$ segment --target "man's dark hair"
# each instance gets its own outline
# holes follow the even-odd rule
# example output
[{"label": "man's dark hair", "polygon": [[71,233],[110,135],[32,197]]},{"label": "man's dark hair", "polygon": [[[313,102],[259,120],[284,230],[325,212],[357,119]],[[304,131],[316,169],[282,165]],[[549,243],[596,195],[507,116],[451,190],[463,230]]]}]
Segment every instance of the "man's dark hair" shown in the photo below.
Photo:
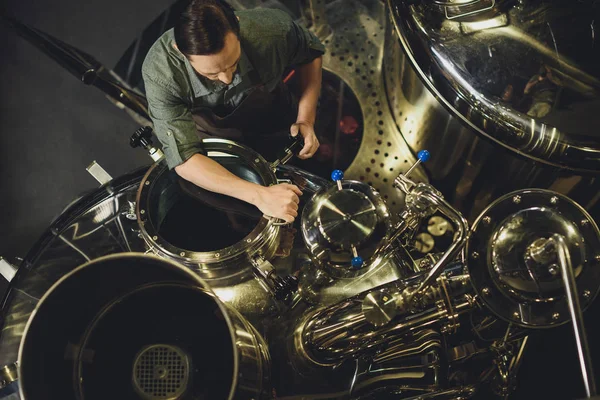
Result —
[{"label": "man's dark hair", "polygon": [[174,34],[176,43],[180,51],[187,56],[194,55],[209,55],[219,53],[224,47],[225,37],[228,32],[233,32],[238,38],[240,29],[238,20],[234,13],[234,8],[222,0],[191,0],[189,4],[178,20],[174,27]]}]

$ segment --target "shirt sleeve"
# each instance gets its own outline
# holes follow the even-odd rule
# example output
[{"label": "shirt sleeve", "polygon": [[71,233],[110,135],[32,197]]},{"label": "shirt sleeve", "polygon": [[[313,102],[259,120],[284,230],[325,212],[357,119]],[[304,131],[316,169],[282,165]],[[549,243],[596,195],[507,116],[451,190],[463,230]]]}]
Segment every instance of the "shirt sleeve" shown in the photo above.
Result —
[{"label": "shirt sleeve", "polygon": [[144,75],[144,82],[148,104],[149,115],[154,125],[154,131],[162,146],[169,169],[173,168],[183,163],[195,154],[205,154],[201,141],[197,134],[197,129],[188,105],[165,86]]},{"label": "shirt sleeve", "polygon": [[307,29],[294,21],[291,21],[290,29],[287,34],[287,42],[288,46],[287,55],[287,67],[289,67],[306,64],[321,56],[325,53],[325,47],[315,35]]}]

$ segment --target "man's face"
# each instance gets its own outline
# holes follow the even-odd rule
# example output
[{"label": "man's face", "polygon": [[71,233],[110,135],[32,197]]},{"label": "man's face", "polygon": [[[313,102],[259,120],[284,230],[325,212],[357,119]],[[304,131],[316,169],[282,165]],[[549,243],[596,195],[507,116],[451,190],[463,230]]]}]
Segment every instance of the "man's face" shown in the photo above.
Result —
[{"label": "man's face", "polygon": [[227,85],[231,83],[239,62],[241,54],[241,48],[239,40],[234,33],[228,32],[225,38],[225,43],[224,47],[219,53],[210,55],[192,55],[188,57],[190,63],[196,72],[205,77],[212,80],[218,80]]}]

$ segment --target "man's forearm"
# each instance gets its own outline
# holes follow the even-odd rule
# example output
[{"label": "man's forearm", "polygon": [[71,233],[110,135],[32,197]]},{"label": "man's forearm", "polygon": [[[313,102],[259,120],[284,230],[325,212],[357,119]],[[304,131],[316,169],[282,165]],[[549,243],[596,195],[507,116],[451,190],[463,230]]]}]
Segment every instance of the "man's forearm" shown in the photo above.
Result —
[{"label": "man's forearm", "polygon": [[322,57],[318,57],[310,63],[300,66],[297,71],[299,75],[300,88],[301,92],[300,97],[297,122],[309,122],[311,125],[315,123],[316,115],[316,108],[321,88],[322,74]]},{"label": "man's forearm", "polygon": [[174,168],[178,175],[200,187],[210,191],[230,196],[255,205],[259,195],[259,191],[263,189],[263,186],[244,180],[231,173],[217,162],[201,154],[196,154],[184,163]]}]

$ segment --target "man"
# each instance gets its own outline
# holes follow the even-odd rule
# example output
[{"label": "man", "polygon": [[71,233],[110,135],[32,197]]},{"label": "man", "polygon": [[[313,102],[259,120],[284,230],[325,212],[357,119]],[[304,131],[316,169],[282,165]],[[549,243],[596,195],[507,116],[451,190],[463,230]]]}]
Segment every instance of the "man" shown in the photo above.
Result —
[{"label": "man", "polygon": [[[317,151],[319,144],[314,131],[317,102],[320,90],[323,46],[314,35],[298,25],[285,13],[279,10],[257,9],[236,12],[223,0],[192,0],[173,29],[166,32],[151,48],[144,62],[142,69],[149,110],[157,137],[161,141],[169,168],[174,169],[180,177],[208,190],[234,197],[254,205],[264,214],[292,222],[297,215],[300,191],[296,186],[287,184],[264,187],[239,178],[203,154],[200,137],[213,135],[245,143],[262,153],[283,129],[294,136],[301,134],[305,144],[298,156],[303,159],[309,158]],[[297,103],[282,83],[283,73],[295,67],[301,90]]]}]

